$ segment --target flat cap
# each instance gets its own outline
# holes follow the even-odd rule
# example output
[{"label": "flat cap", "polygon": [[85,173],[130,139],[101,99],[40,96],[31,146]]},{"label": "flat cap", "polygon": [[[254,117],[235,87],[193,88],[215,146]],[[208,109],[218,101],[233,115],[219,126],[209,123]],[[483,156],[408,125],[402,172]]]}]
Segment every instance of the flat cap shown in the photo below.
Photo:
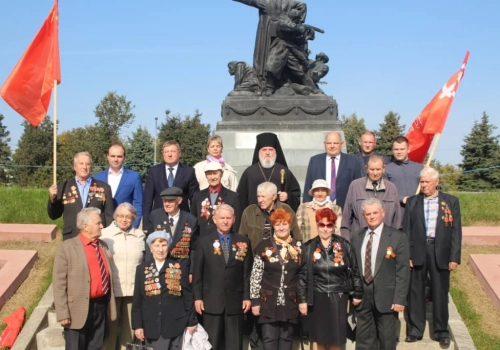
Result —
[{"label": "flat cap", "polygon": [[180,188],[176,187],[169,187],[161,192],[160,195],[163,199],[176,199],[183,196],[183,192]]}]

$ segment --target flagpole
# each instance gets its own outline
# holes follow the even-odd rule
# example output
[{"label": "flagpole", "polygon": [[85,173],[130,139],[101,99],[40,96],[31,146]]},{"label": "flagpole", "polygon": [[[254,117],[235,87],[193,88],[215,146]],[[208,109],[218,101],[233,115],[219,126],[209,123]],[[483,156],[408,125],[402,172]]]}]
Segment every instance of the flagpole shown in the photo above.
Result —
[{"label": "flagpole", "polygon": [[57,184],[57,172],[56,174],[57,166],[57,79],[54,79],[54,91],[53,112],[53,116],[54,114],[53,121],[53,184]]}]

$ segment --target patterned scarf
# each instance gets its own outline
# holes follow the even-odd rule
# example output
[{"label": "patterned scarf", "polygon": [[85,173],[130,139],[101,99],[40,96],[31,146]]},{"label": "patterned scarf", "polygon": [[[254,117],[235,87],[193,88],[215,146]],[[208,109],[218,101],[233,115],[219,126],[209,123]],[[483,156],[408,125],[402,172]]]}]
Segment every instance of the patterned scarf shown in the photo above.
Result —
[{"label": "patterned scarf", "polygon": [[224,167],[225,163],[223,158],[222,155],[218,158],[216,158],[210,155],[207,155],[206,159],[208,163],[212,162],[216,162],[220,163],[221,166]]},{"label": "patterned scarf", "polygon": [[277,244],[281,244],[283,248],[281,249],[280,254],[283,260],[287,259],[286,258],[287,253],[289,253],[292,260],[296,260],[298,253],[296,249],[292,246],[290,244],[292,241],[290,234],[285,241],[279,238],[278,238],[275,233],[273,237]]}]

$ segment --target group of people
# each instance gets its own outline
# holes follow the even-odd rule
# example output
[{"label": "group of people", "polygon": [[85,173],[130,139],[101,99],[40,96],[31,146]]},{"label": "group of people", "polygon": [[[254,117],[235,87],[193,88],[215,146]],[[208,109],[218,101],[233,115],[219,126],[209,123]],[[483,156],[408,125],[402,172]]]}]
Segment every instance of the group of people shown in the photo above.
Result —
[{"label": "group of people", "polygon": [[348,310],[356,314],[356,349],[396,349],[399,334],[398,313],[404,311],[407,322],[406,342],[421,340],[425,329],[425,282],[430,278],[434,339],[445,345],[451,343],[448,328],[448,294],[450,274],[461,261],[461,225],[459,204],[456,198],[439,191],[439,172],[408,160],[409,142],[403,135],[394,139],[392,159],[377,153],[375,135],[368,131],[359,136],[360,154],[350,155],[342,152],[343,141],[339,132],[331,131],[324,139],[325,152],[310,158],[303,192],[287,164],[277,136],[272,133],[258,134],[252,163],[237,180],[235,170],[222,158],[223,143],[219,135],[208,138],[206,159],[191,167],[180,163],[181,147],[176,141],[165,142],[162,148],[163,162],[149,169],[144,191],[139,174],[125,167],[125,149],[120,145],[112,145],[108,151],[109,169],[91,176],[92,156],[84,151],[74,156],[75,178],[49,188],[48,214],[53,219],[63,216],[63,242],[58,248],[54,264],[53,284],[56,315],[64,330],[66,349],[125,349],[127,343],[141,342],[154,349],[242,349],[245,337],[253,348],[291,350],[294,339],[308,337],[317,349],[339,349],[347,342]]}]

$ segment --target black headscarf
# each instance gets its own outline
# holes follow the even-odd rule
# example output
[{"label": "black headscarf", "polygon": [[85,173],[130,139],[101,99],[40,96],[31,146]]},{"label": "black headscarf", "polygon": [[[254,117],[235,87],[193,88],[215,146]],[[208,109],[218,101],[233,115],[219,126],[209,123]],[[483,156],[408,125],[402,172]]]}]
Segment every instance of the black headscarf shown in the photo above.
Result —
[{"label": "black headscarf", "polygon": [[259,162],[259,152],[261,148],[266,147],[273,147],[276,151],[276,162],[288,168],[285,157],[283,152],[278,138],[276,134],[272,133],[262,133],[256,136],[256,140],[257,140],[252,162],[252,164]]}]

